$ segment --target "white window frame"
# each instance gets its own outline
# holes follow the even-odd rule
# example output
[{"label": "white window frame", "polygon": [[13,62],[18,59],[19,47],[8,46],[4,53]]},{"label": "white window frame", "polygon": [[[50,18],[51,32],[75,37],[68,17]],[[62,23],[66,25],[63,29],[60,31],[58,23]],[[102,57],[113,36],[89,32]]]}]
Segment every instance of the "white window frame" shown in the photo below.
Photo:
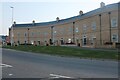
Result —
[{"label": "white window frame", "polygon": [[[118,42],[118,34],[114,33],[113,35],[112,33],[112,42]],[[116,39],[117,37],[116,41],[114,40],[113,40],[114,35],[116,35]]]},{"label": "white window frame", "polygon": [[25,31],[24,36],[27,37],[27,32],[26,33]]},{"label": "white window frame", "polygon": [[34,32],[32,32],[31,34],[32,38],[34,36]]},{"label": "white window frame", "polygon": [[72,34],[73,29],[71,28],[73,27],[69,27],[68,30],[68,34]]},{"label": "white window frame", "polygon": [[83,31],[87,31],[87,25],[85,23],[83,26]]},{"label": "white window frame", "polygon": [[72,39],[70,38],[68,38],[68,43],[71,43],[72,41]]},{"label": "white window frame", "polygon": [[79,31],[78,27],[76,27],[75,30],[76,33],[80,32]]},{"label": "white window frame", "polygon": [[18,41],[20,38],[20,33],[18,31],[17,35]]},{"label": "white window frame", "polygon": [[92,30],[96,30],[96,22],[92,22],[91,26],[92,28]]},{"label": "white window frame", "polygon": [[111,21],[111,27],[113,28],[118,26],[118,22],[117,18],[112,18]]}]

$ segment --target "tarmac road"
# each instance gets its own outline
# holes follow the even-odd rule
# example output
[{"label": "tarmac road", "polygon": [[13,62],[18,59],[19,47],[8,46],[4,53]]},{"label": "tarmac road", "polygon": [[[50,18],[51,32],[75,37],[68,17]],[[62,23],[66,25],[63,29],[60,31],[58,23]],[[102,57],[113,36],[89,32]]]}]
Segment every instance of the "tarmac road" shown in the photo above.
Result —
[{"label": "tarmac road", "polygon": [[75,58],[63,57],[47,55],[43,54],[39,54],[28,52],[19,51],[7,49],[2,49],[2,77],[5,78],[53,78],[57,77],[72,78],[118,78],[118,63],[117,61],[113,61],[105,60],[106,61],[99,60],[95,60],[83,59]]}]

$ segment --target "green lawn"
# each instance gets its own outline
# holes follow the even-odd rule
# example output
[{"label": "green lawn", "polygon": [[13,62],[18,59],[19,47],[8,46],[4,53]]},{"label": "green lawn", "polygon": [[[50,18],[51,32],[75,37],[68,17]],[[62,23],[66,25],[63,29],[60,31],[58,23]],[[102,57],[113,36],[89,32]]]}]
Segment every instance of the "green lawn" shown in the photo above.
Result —
[{"label": "green lawn", "polygon": [[116,51],[108,51],[94,50],[90,50],[82,49],[78,48],[80,49],[76,48],[65,47],[57,46],[31,46],[25,45],[27,46],[23,45],[19,45],[21,46],[12,46],[14,47],[9,46],[5,46],[2,48],[8,48],[18,50],[30,52],[40,53],[54,55],[66,56],[70,56],[84,58],[90,58],[105,59],[111,59],[118,60],[118,52]]}]

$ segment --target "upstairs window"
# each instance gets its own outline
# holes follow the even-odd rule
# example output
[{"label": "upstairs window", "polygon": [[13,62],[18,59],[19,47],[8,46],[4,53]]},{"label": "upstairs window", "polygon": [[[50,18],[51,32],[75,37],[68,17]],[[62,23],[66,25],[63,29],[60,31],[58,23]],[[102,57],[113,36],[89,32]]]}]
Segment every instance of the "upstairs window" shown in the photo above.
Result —
[{"label": "upstairs window", "polygon": [[18,41],[19,41],[20,35],[19,31],[17,34]]},{"label": "upstairs window", "polygon": [[111,18],[111,27],[117,27],[118,25],[117,26],[118,21],[117,23],[117,18],[113,18],[112,20]]},{"label": "upstairs window", "polygon": [[75,32],[78,33],[79,31],[78,27],[76,27]]},{"label": "upstairs window", "polygon": [[72,35],[73,29],[72,27],[68,27],[68,32],[69,36],[71,33]]},{"label": "upstairs window", "polygon": [[87,27],[84,23],[83,27],[83,31],[86,31],[87,29]]},{"label": "upstairs window", "polygon": [[96,30],[96,22],[92,22],[91,26],[92,28],[92,30]]},{"label": "upstairs window", "polygon": [[20,35],[19,31],[17,34],[18,38]]},{"label": "upstairs window", "polygon": [[34,36],[34,33],[32,31],[31,35]]},{"label": "upstairs window", "polygon": [[25,33],[24,35],[26,38],[27,34],[27,33]]},{"label": "upstairs window", "polygon": [[40,36],[42,34],[39,32],[38,31],[37,36]]}]

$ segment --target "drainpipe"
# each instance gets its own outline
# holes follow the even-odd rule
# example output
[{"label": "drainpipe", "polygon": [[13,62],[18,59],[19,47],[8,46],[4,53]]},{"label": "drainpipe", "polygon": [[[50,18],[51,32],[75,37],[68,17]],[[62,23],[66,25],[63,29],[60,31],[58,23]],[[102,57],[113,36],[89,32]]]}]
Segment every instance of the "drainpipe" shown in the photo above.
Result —
[{"label": "drainpipe", "polygon": [[101,32],[101,14],[99,14],[100,24],[100,45],[102,45],[102,41]]},{"label": "drainpipe", "polygon": [[110,43],[111,41],[111,15],[110,17],[111,12],[108,13],[109,17],[109,29],[110,39]]},{"label": "drainpipe", "polygon": [[51,26],[51,35],[52,43],[54,43],[54,34],[53,30],[54,26]]},{"label": "drainpipe", "polygon": [[75,43],[75,22],[73,22],[73,43]]}]

